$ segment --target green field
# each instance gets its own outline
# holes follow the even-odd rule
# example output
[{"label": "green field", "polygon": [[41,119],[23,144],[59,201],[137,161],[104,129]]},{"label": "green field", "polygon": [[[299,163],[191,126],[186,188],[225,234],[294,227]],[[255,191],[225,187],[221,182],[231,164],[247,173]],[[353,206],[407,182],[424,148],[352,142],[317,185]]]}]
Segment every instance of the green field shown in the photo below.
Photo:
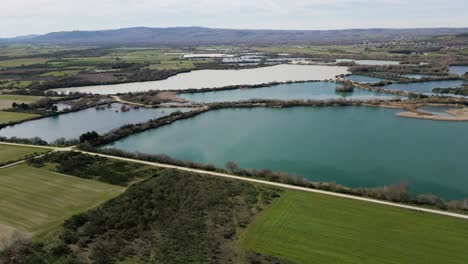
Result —
[{"label": "green field", "polygon": [[47,59],[39,58],[27,58],[23,59],[24,58],[20,59],[2,60],[0,60],[0,68],[14,67],[25,66],[44,63],[48,61]]},{"label": "green field", "polygon": [[252,223],[244,234],[240,243],[242,248],[246,252],[254,251],[267,256],[272,256],[300,263],[439,263],[467,263],[468,257],[468,221],[459,219],[395,208],[369,203],[322,195],[303,192],[289,191],[276,201]]},{"label": "green field", "polygon": [[22,81],[8,81],[1,84],[0,83],[0,88],[9,89],[22,89],[26,88],[33,83],[31,82],[33,81],[24,80]]},{"label": "green field", "polygon": [[19,104],[24,103],[28,104],[39,100],[45,97],[37,96],[31,96],[19,95],[5,94],[1,94],[0,97],[0,109],[5,109],[10,108],[12,107],[12,103],[15,102]]},{"label": "green field", "polygon": [[83,50],[88,49],[93,47],[89,46],[73,46],[51,45],[45,45],[23,44],[9,44],[11,45],[0,46],[0,56],[10,57],[21,56],[35,55],[42,54],[49,54],[62,51],[79,50]]},{"label": "green field", "polygon": [[44,153],[49,152],[49,149],[32,147],[15,146],[3,144],[0,144],[0,164],[3,164],[12,162],[20,160],[27,156],[35,153],[40,154]]},{"label": "green field", "polygon": [[8,112],[4,111],[0,111],[0,124],[5,124],[11,122],[13,122],[25,120],[35,117],[36,117],[39,115],[24,113]]},{"label": "green field", "polygon": [[42,74],[39,76],[48,77],[64,77],[74,75],[80,72],[80,70],[64,70],[62,71],[53,71]]},{"label": "green field", "polygon": [[35,168],[25,164],[5,168],[0,170],[0,225],[4,225],[25,230],[28,232],[41,232],[49,230],[61,224],[63,220],[69,218],[71,215],[83,212],[98,205],[103,202],[118,195],[123,191],[122,187],[106,184],[91,180],[74,177],[52,172],[45,168],[43,169]]}]

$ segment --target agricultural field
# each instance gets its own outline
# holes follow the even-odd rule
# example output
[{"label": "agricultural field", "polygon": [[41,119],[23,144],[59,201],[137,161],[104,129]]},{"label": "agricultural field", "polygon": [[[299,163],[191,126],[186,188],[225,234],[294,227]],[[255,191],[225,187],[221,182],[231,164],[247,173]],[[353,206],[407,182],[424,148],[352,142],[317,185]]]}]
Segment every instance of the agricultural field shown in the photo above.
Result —
[{"label": "agricultural field", "polygon": [[0,124],[6,124],[11,122],[15,122],[25,120],[36,117],[39,115],[24,113],[18,113],[14,112],[0,111]]},{"label": "agricultural field", "polygon": [[12,228],[21,230],[30,233],[38,234],[52,229],[59,226],[66,219],[75,214],[83,212],[96,206],[101,203],[114,197],[121,193],[124,188],[99,182],[66,175],[53,172],[45,168],[35,168],[25,164],[21,164],[6,168],[0,169],[0,199],[2,205],[0,208],[0,228],[12,230]]},{"label": "agricultural field", "polygon": [[353,55],[358,56],[384,56],[390,54],[382,50],[376,51],[367,51],[362,47],[355,47],[347,45],[306,45],[302,46],[298,45],[286,45],[284,46],[274,46],[254,47],[255,50],[266,52],[277,53],[304,54],[313,56],[324,57],[330,57],[330,56],[335,58],[341,56]]},{"label": "agricultural field", "polygon": [[161,62],[157,64],[153,64],[149,66],[149,69],[154,70],[169,70],[188,69],[193,69],[196,67],[193,61],[181,61],[175,60],[177,61],[161,61]]},{"label": "agricultural field", "polygon": [[464,220],[394,208],[380,205],[309,193],[293,191],[289,191],[278,199],[251,224],[243,235],[240,245],[245,252],[256,252],[260,254],[298,263],[458,263],[466,263],[468,256],[466,249],[466,235],[468,231],[468,222]]},{"label": "agricultural field", "polygon": [[93,47],[90,46],[74,46],[52,45],[48,45],[26,44],[11,44],[9,45],[0,46],[0,56],[9,57],[25,56],[38,55],[43,55],[52,54],[58,52],[74,50],[85,50]]},{"label": "agricultural field", "polygon": [[12,145],[0,144],[0,164],[3,164],[12,162],[23,159],[24,158],[29,155],[34,154],[39,154],[49,152],[49,149],[33,147],[14,146]]},{"label": "agricultural field", "polygon": [[0,97],[0,109],[6,109],[11,108],[13,103],[15,102],[18,104],[24,103],[28,104],[37,101],[45,97],[37,96],[26,96],[22,95],[6,94],[1,94]]},{"label": "agricultural field", "polygon": [[8,68],[15,67],[26,66],[36,64],[40,64],[44,63],[48,61],[48,59],[40,58],[23,58],[19,59],[1,60],[0,61],[0,68]]},{"label": "agricultural field", "polygon": [[12,45],[8,46],[0,46],[0,90],[6,90],[13,91],[21,89],[25,92],[36,95],[48,89],[98,84],[111,84],[119,82],[133,82],[161,80],[186,70],[205,68],[199,66],[203,64],[212,63],[212,59],[193,61],[182,59],[182,53],[191,51],[166,48],[132,48],[128,47],[116,48],[90,47],[27,45]]},{"label": "agricultural field", "polygon": [[64,70],[62,71],[53,71],[42,74],[39,76],[48,77],[64,77],[74,75],[80,72],[80,70]]},{"label": "agricultural field", "polygon": [[0,83],[0,88],[5,89],[22,89],[27,88],[30,84],[31,86],[32,81],[22,81],[16,80],[9,81],[11,80],[6,80]]}]

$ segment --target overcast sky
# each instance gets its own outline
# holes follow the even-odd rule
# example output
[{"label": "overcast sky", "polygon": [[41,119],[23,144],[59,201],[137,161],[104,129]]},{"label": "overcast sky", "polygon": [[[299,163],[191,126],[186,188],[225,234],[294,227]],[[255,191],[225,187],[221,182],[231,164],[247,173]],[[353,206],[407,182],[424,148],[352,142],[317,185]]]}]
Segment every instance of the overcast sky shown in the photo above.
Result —
[{"label": "overcast sky", "polygon": [[331,29],[364,28],[456,27],[468,27],[468,0],[321,0],[0,0],[0,37],[9,37],[30,34],[39,34],[56,31],[109,29],[141,26],[154,27],[199,26],[222,28],[275,29]]}]

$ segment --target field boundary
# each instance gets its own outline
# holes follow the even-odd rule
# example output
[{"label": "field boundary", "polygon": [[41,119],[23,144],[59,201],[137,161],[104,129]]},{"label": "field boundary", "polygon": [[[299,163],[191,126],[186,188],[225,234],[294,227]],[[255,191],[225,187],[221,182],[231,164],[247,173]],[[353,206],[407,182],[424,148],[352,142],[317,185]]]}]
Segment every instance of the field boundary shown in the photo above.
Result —
[{"label": "field boundary", "polygon": [[[286,184],[251,178],[204,170],[166,164],[135,159],[121,157],[104,154],[85,151],[70,147],[63,148],[47,146],[45,147],[56,151],[74,151],[86,154],[124,161],[143,164],[156,167],[180,170],[190,172],[230,179],[238,180],[287,189],[327,195],[348,199],[378,204],[411,210],[419,212],[429,213],[458,218],[468,220],[468,215],[461,214],[437,210],[414,206],[379,200],[346,194],[333,192]],[[4,144],[22,146],[34,146],[32,145],[0,142],[0,144]],[[40,148],[43,146],[35,146]]]}]

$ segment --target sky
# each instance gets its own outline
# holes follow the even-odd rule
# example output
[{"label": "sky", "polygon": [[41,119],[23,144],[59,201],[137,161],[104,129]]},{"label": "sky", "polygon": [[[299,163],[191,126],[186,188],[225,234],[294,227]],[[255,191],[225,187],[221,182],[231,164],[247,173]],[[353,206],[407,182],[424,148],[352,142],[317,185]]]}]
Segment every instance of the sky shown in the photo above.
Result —
[{"label": "sky", "polygon": [[407,0],[247,0],[1,0],[0,37],[9,37],[32,34],[41,34],[58,31],[111,29],[142,26],[155,27],[197,26],[218,28],[257,29],[299,29],[303,30],[365,28],[468,27],[468,0]]}]

